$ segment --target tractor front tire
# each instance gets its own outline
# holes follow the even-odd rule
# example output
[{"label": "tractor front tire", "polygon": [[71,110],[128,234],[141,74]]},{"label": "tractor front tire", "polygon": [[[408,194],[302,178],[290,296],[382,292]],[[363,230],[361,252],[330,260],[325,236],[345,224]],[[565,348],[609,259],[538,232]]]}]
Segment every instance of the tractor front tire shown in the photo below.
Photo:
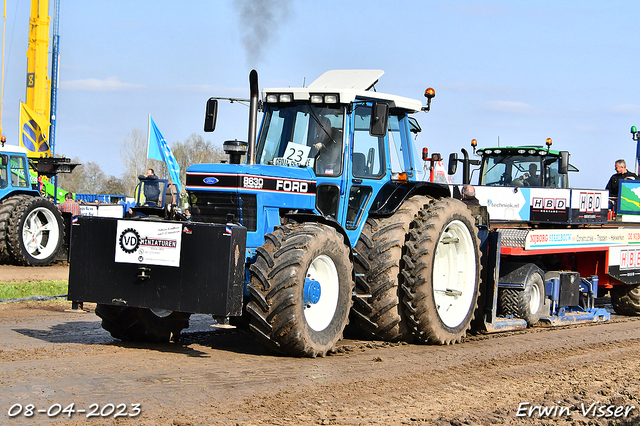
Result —
[{"label": "tractor front tire", "polygon": [[615,285],[610,291],[612,304],[615,311],[618,315],[636,316],[640,315],[640,285]]},{"label": "tractor front tire", "polygon": [[64,234],[62,217],[56,206],[47,199],[40,197],[25,197],[16,205],[9,218],[7,239],[10,253],[15,262],[20,265],[37,266],[47,266],[55,260],[62,244]]},{"label": "tractor front tire", "polygon": [[151,309],[110,305],[102,304],[97,304],[95,311],[96,315],[102,319],[102,327],[110,333],[112,337],[125,341],[142,342],[165,343],[179,336],[181,330],[188,328],[190,314],[181,312],[172,312],[167,316],[161,317],[153,313]]},{"label": "tractor front tire", "polygon": [[408,320],[413,327],[415,337],[419,342],[444,345],[460,342],[466,335],[476,310],[479,292],[481,266],[478,233],[474,219],[466,205],[460,201],[450,198],[444,198],[433,202],[420,211],[414,222],[407,245],[409,252],[405,257],[405,267],[404,272],[406,281],[404,302],[407,308]]},{"label": "tractor front tire", "polygon": [[324,356],[335,348],[336,344],[342,337],[352,303],[352,294],[354,286],[352,265],[349,248],[344,237],[331,227],[317,223],[289,223],[276,228],[273,233],[265,235],[265,244],[257,249],[257,261],[250,266],[251,280],[247,287],[250,294],[250,301],[246,309],[251,316],[250,328],[262,343],[270,349],[285,355],[313,357]]},{"label": "tractor front tire", "polygon": [[416,196],[406,200],[403,204],[392,216],[385,218],[369,218],[364,226],[359,240],[355,248],[356,295],[351,313],[362,329],[379,339],[387,341],[412,340],[412,329],[408,326],[404,312],[402,288],[404,284],[404,277],[401,272],[404,267],[403,257],[406,253],[405,244],[409,237],[410,225],[422,207],[429,203],[432,199],[425,196]]}]

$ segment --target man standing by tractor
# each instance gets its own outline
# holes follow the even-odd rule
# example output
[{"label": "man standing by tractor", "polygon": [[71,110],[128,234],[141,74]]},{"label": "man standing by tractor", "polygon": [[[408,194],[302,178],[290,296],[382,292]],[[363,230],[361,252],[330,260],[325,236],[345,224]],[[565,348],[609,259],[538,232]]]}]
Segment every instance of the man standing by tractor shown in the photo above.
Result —
[{"label": "man standing by tractor", "polygon": [[464,185],[462,189],[462,202],[466,204],[468,206],[480,206],[479,200],[476,198],[475,193],[475,188],[471,185]]},{"label": "man standing by tractor", "polygon": [[139,180],[144,181],[144,187],[143,192],[146,200],[145,203],[155,205],[159,204],[160,190],[158,182],[156,182],[158,178],[153,169],[149,168],[145,175],[139,175]]},{"label": "man standing by tractor", "polygon": [[622,179],[634,180],[639,178],[635,173],[631,172],[626,169],[626,163],[624,159],[620,159],[615,162],[615,169],[617,173],[611,176],[611,177],[605,188],[609,191],[609,200],[615,202],[618,196],[619,190],[619,181]]},{"label": "man standing by tractor", "polygon": [[78,203],[74,200],[73,195],[70,191],[65,194],[65,202],[61,203],[58,207],[60,211],[64,213],[64,212],[71,213],[72,217],[82,216],[81,210]]}]

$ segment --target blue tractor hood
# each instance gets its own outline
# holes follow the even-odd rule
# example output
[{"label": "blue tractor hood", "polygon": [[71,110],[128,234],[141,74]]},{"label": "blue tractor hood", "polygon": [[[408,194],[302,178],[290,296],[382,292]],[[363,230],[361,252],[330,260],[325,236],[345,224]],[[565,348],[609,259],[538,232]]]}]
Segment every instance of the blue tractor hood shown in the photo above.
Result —
[{"label": "blue tractor hood", "polygon": [[316,177],[311,168],[298,168],[285,166],[233,164],[214,164],[201,164],[190,166],[186,173],[186,190],[191,191],[242,190],[288,193],[316,194]]}]

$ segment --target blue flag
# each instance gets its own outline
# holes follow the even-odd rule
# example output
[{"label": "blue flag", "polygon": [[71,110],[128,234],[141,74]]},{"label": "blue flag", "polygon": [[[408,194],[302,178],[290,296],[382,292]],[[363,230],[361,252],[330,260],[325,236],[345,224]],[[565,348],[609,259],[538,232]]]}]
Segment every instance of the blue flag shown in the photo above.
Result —
[{"label": "blue flag", "polygon": [[148,158],[154,159],[165,162],[172,180],[176,186],[179,193],[181,191],[180,174],[180,170],[179,166],[166,141],[158,129],[150,114],[149,117],[149,127],[148,150]]}]

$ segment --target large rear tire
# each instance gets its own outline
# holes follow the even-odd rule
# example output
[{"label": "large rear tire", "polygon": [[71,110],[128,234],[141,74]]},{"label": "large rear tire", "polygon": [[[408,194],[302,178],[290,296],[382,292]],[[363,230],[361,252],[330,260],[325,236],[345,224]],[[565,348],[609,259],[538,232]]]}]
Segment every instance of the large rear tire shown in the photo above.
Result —
[{"label": "large rear tire", "polygon": [[21,265],[38,266],[45,266],[50,264],[55,260],[61,247],[64,233],[62,216],[56,206],[45,198],[37,197],[27,197],[16,205],[9,219],[8,230],[8,243],[10,253],[15,262]]},{"label": "large rear tire", "polygon": [[430,198],[423,196],[416,196],[405,201],[395,214],[387,218],[369,218],[364,226],[359,240],[355,248],[356,296],[351,313],[361,327],[373,336],[386,341],[411,340],[412,330],[407,323],[402,301],[403,293],[404,277],[401,272],[404,267],[403,257],[406,253],[405,243],[408,239],[410,226],[420,209],[429,202]]},{"label": "large rear tire", "polygon": [[612,303],[614,309],[617,314],[631,316],[636,316],[640,315],[640,285],[617,285],[610,290]]},{"label": "large rear tire", "polygon": [[167,316],[161,317],[153,313],[150,309],[131,307],[127,307],[102,304],[96,306],[95,312],[102,320],[102,327],[110,333],[112,337],[125,341],[131,341],[161,343],[165,343],[177,337],[183,329],[188,328],[190,314],[181,312],[172,312]]},{"label": "large rear tire", "polygon": [[8,263],[11,259],[8,241],[9,220],[13,212],[18,204],[29,196],[23,195],[16,195],[7,198],[0,203],[0,263]]},{"label": "large rear tire", "polygon": [[408,283],[404,300],[407,309],[409,323],[413,325],[414,334],[418,341],[425,343],[440,344],[448,344],[460,342],[467,334],[477,306],[481,271],[479,243],[475,221],[465,204],[455,199],[446,198],[435,201],[421,210],[416,219],[407,245],[409,252],[405,257],[406,266],[403,272]]},{"label": "large rear tire", "polygon": [[275,351],[286,355],[311,357],[324,356],[334,349],[335,345],[342,337],[352,303],[353,279],[353,268],[345,238],[332,227],[316,223],[293,224],[277,227],[273,233],[265,235],[265,244],[257,249],[257,261],[250,267],[251,279],[247,288],[250,294],[250,302],[246,309],[252,317],[250,327],[264,345]]}]

